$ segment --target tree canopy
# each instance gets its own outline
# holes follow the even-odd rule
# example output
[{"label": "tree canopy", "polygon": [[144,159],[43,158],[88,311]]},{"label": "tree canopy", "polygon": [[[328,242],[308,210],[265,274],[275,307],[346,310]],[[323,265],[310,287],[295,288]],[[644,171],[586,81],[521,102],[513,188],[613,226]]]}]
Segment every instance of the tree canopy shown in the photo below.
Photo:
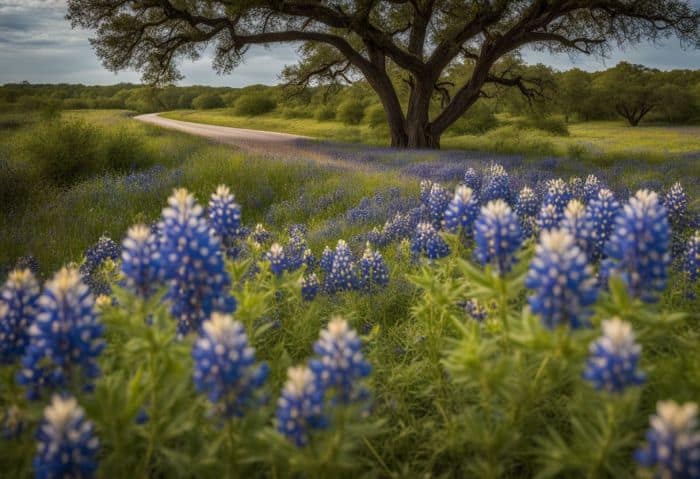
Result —
[{"label": "tree canopy", "polygon": [[[488,83],[514,87],[530,98],[538,93],[538,84],[500,64],[525,45],[557,51],[604,55],[614,45],[677,36],[684,45],[699,47],[700,12],[683,0],[356,0],[69,0],[69,18],[74,25],[95,30],[93,45],[106,66],[114,71],[132,67],[143,72],[145,81],[167,83],[181,78],[177,68],[180,61],[197,59],[212,44],[215,52],[214,69],[227,74],[239,64],[250,45],[300,42],[302,61],[284,72],[288,80],[299,85],[333,82],[349,83],[364,78],[378,96],[385,111],[394,147],[438,147],[441,134],[482,96]],[[461,62],[469,65],[469,73],[458,79],[447,79],[448,70]],[[408,89],[408,101],[401,102],[399,89]]]}]

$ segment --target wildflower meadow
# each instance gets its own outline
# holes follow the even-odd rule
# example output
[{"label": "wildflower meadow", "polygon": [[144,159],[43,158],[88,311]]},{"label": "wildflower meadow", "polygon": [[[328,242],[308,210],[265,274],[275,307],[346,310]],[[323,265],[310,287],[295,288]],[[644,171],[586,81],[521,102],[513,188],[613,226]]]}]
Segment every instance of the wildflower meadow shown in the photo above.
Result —
[{"label": "wildflower meadow", "polygon": [[0,475],[7,477],[473,477],[700,478],[700,344],[699,340],[700,218],[682,177],[660,188],[630,189],[611,174],[566,178],[526,175],[491,160],[455,161],[421,179],[419,162],[403,167],[414,190],[382,189],[324,222],[284,223],[276,220],[281,208],[327,208],[334,196],[287,201],[270,210],[266,221],[250,222],[233,189],[223,183],[201,198],[181,186],[162,199],[160,217],[131,226],[118,236],[96,238],[78,260],[44,277],[35,258],[23,256],[8,274],[0,294]]}]

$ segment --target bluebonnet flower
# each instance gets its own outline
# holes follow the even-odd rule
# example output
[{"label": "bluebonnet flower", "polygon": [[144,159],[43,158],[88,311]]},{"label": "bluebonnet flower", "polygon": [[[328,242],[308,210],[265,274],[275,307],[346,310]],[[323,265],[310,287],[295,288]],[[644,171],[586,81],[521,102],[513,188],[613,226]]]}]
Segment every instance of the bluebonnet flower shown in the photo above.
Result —
[{"label": "bluebonnet flower", "polygon": [[484,321],[487,317],[487,313],[486,308],[482,305],[475,299],[469,299],[464,303],[465,310],[470,317],[479,322]]},{"label": "bluebonnet flower", "polygon": [[522,219],[535,216],[537,213],[539,204],[536,196],[533,190],[528,187],[523,187],[519,193],[515,209],[517,215]]},{"label": "bluebonnet flower", "polygon": [[612,393],[620,393],[630,386],[641,384],[645,381],[645,375],[637,369],[642,348],[635,342],[635,337],[630,323],[623,321],[618,318],[602,321],[603,336],[591,344],[589,349],[590,354],[584,374],[584,378],[591,383],[597,389]]},{"label": "bluebonnet flower", "polygon": [[97,469],[97,458],[99,446],[99,441],[95,434],[94,426],[85,416],[85,412],[78,404],[75,398],[71,397],[63,398],[54,394],[51,404],[45,408],[43,419],[37,431],[37,453],[32,462],[36,479],[77,478],[93,478]]},{"label": "bluebonnet flower", "polygon": [[540,231],[548,231],[558,227],[563,217],[563,211],[559,211],[555,205],[551,204],[543,204],[537,217],[536,223]]},{"label": "bluebonnet flower", "polygon": [[294,271],[302,267],[305,263],[306,252],[311,253],[307,246],[304,230],[299,227],[299,225],[295,225],[290,228],[290,235],[289,240],[285,249],[285,253],[287,260],[287,269],[290,271]]},{"label": "bluebonnet flower", "polygon": [[613,193],[609,189],[601,188],[595,197],[590,200],[586,208],[585,217],[586,228],[589,235],[589,246],[592,259],[598,259],[603,255],[604,247],[608,240],[613,230],[616,218],[621,208]]},{"label": "bluebonnet flower", "polygon": [[666,194],[663,201],[668,213],[668,218],[670,222],[674,227],[678,228],[682,227],[686,220],[688,209],[688,200],[685,192],[680,182],[675,182]]},{"label": "bluebonnet flower", "polygon": [[37,399],[44,388],[67,388],[81,378],[78,374],[79,369],[88,380],[99,375],[97,359],[105,344],[101,341],[103,328],[96,316],[93,297],[88,288],[81,280],[77,270],[64,268],[45,284],[45,289],[38,301],[39,311],[29,330],[29,343],[22,361],[22,368],[18,374],[18,382],[27,387],[27,394],[30,399]]},{"label": "bluebonnet flower", "polygon": [[694,232],[687,244],[685,263],[684,268],[691,282],[695,282],[700,276],[700,230]]},{"label": "bluebonnet flower", "polygon": [[657,413],[650,418],[650,426],[646,435],[647,445],[635,452],[635,459],[639,464],[656,470],[656,477],[664,479],[697,479],[700,475],[700,431],[698,431],[698,407],[696,403],[688,403],[680,405],[672,401],[659,401],[657,405]]},{"label": "bluebonnet flower", "polygon": [[357,289],[358,285],[358,281],[355,263],[352,253],[344,240],[339,240],[333,253],[333,259],[331,268],[328,277],[331,290],[328,292],[336,292]]},{"label": "bluebonnet flower", "polygon": [[577,199],[582,200],[584,196],[584,181],[579,177],[570,177],[568,184],[568,188],[572,196],[572,199]]},{"label": "bluebonnet flower", "polygon": [[389,280],[389,272],[383,257],[379,251],[373,251],[369,243],[367,243],[366,248],[359,262],[359,287],[364,290],[368,291],[372,290],[377,286],[383,287],[387,285]]},{"label": "bluebonnet flower", "polygon": [[162,260],[160,253],[158,239],[146,225],[137,225],[130,228],[122,245],[122,260],[121,267],[126,287],[143,298],[147,298],[156,290],[163,275]]},{"label": "bluebonnet flower", "polygon": [[302,261],[305,266],[306,266],[307,270],[311,270],[315,268],[316,264],[316,259],[314,255],[308,247],[304,249],[302,256]]},{"label": "bluebonnet flower", "polygon": [[444,213],[444,225],[446,230],[453,233],[460,231],[467,236],[471,236],[473,223],[477,216],[479,211],[479,203],[472,189],[466,186],[460,185],[456,188],[454,197],[449,203]]},{"label": "bluebonnet flower", "polygon": [[431,223],[425,222],[418,224],[414,235],[411,242],[411,250],[414,255],[419,255],[424,254],[431,260],[441,258],[447,256],[450,252],[449,246],[438,233]]},{"label": "bluebonnet flower", "polygon": [[603,187],[596,175],[589,174],[586,179],[583,186],[583,201],[587,204],[593,199],[598,197],[598,193]]},{"label": "bluebonnet flower", "polygon": [[586,256],[576,244],[573,236],[564,230],[542,231],[525,283],[527,287],[536,291],[527,299],[533,312],[540,315],[545,326],[551,329],[562,324],[567,324],[574,329],[580,327],[587,316],[589,306],[595,302],[597,295],[596,284],[592,268],[587,262]]},{"label": "bluebonnet flower", "polygon": [[231,246],[235,239],[240,236],[241,220],[241,206],[235,201],[235,197],[227,186],[223,185],[219,185],[216,190],[211,196],[208,207],[208,211],[209,223],[226,247]]},{"label": "bluebonnet flower", "polygon": [[319,380],[309,368],[304,366],[289,368],[286,381],[277,404],[276,416],[277,430],[293,442],[296,446],[301,447],[307,444],[311,430],[326,427],[327,421],[323,414],[323,406],[325,391]]},{"label": "bluebonnet flower", "polygon": [[433,183],[427,199],[426,205],[429,210],[432,222],[436,229],[439,229],[442,223],[443,217],[450,201],[449,194],[446,189],[437,183]]},{"label": "bluebonnet flower", "polygon": [[40,275],[40,266],[38,260],[34,256],[30,255],[26,255],[18,258],[14,266],[14,270],[20,270],[29,269],[34,276],[37,277]]},{"label": "bluebonnet flower", "polygon": [[433,185],[433,181],[426,179],[420,181],[420,197],[421,203],[427,206],[428,199]]},{"label": "bluebonnet flower", "polygon": [[655,301],[657,292],[665,290],[670,260],[669,248],[670,242],[670,230],[665,207],[660,202],[656,193],[641,189],[629,201],[616,219],[615,228],[606,245],[605,252],[613,261],[614,273],[620,274],[627,284],[631,294],[646,301]]},{"label": "bluebonnet flower", "polygon": [[318,355],[318,359],[311,360],[309,366],[324,388],[334,388],[341,402],[347,403],[356,400],[362,396],[362,391],[355,382],[369,375],[371,371],[371,366],[365,359],[361,349],[361,341],[356,332],[349,325],[345,319],[336,316],[329,323],[326,329],[321,330],[319,340],[313,345],[314,352]]},{"label": "bluebonnet flower", "polygon": [[270,249],[266,254],[266,258],[270,263],[270,269],[276,276],[280,276],[284,271],[288,269],[288,264],[285,252],[282,246],[277,243],[273,243]]},{"label": "bluebonnet flower", "polygon": [[472,189],[477,195],[481,188],[481,174],[477,173],[475,169],[470,166],[466,171],[464,175],[463,181],[464,185]]},{"label": "bluebonnet flower", "polygon": [[546,191],[544,196],[543,205],[553,205],[556,209],[557,213],[561,214],[566,206],[573,198],[573,196],[566,182],[560,178],[549,180],[546,185]]},{"label": "bluebonnet flower", "polygon": [[491,264],[500,275],[509,272],[515,260],[515,254],[520,247],[522,242],[521,228],[517,217],[506,203],[502,199],[490,202],[481,209],[481,213],[475,223],[475,239],[476,247],[474,253],[479,262],[484,265]]},{"label": "bluebonnet flower", "polygon": [[161,231],[162,231],[161,254],[164,261],[166,276],[170,283],[168,298],[172,301],[171,313],[178,321],[178,331],[183,335],[200,329],[201,323],[215,312],[227,313],[235,311],[236,303],[230,293],[230,279],[225,267],[220,238],[211,230],[204,216],[202,208],[186,189],[177,189],[168,200],[169,207],[163,209]]},{"label": "bluebonnet flower", "polygon": [[255,350],[251,347],[243,324],[233,320],[230,315],[214,313],[211,318],[203,323],[200,335],[193,346],[192,355],[194,362],[194,382],[198,392],[206,393],[209,400],[214,406],[215,412],[224,416],[242,416],[245,410],[251,403],[256,392],[264,383],[268,375],[269,368],[265,362],[256,366]]},{"label": "bluebonnet flower", "polygon": [[560,223],[560,228],[572,235],[577,246],[590,258],[590,232],[589,228],[590,224],[585,219],[586,209],[582,202],[578,200],[572,200],[567,206],[563,213],[563,217]]},{"label": "bluebonnet flower", "polygon": [[406,215],[397,212],[392,219],[386,222],[383,228],[383,235],[389,240],[393,240],[402,239],[410,236],[412,228],[410,218]]},{"label": "bluebonnet flower", "polygon": [[491,164],[480,196],[483,202],[489,202],[494,200],[501,199],[507,202],[510,201],[510,193],[509,176],[501,164]]},{"label": "bluebonnet flower", "polygon": [[316,273],[311,273],[311,274],[304,276],[301,281],[301,292],[302,298],[306,301],[310,301],[314,300],[318,293],[320,284]]},{"label": "bluebonnet flower", "polygon": [[85,264],[89,270],[93,270],[101,265],[106,260],[117,260],[120,256],[120,248],[117,243],[107,236],[103,235],[98,239],[97,243],[87,249],[85,253]]},{"label": "bluebonnet flower", "polygon": [[271,240],[271,235],[265,228],[263,224],[257,223],[253,231],[250,235],[254,242],[260,245],[264,245]]},{"label": "bluebonnet flower", "polygon": [[104,235],[99,238],[98,242],[86,250],[83,264],[79,268],[83,281],[90,289],[94,295],[106,294],[110,294],[111,290],[109,283],[100,270],[103,264],[109,260],[114,261],[118,259],[120,255],[120,248],[118,244],[108,237]]},{"label": "bluebonnet flower", "polygon": [[329,274],[331,271],[333,263],[333,251],[326,245],[323,251],[319,262],[319,266],[324,273]]},{"label": "bluebonnet flower", "polygon": [[366,238],[367,241],[376,246],[382,245],[386,243],[386,238],[382,232],[376,227],[375,227],[367,233]]},{"label": "bluebonnet flower", "polygon": [[40,291],[39,285],[34,276],[29,269],[11,271],[0,293],[0,365],[13,363],[23,355],[29,340],[28,329],[37,312],[37,302]]}]

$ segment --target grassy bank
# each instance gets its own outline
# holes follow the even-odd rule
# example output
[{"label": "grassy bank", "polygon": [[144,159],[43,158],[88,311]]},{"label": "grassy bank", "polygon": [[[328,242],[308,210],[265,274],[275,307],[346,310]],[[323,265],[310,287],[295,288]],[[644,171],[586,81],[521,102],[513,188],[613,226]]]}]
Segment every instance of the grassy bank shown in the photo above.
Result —
[{"label": "grassy bank", "polygon": [[[608,160],[631,158],[661,160],[700,152],[700,126],[641,126],[633,129],[622,122],[600,121],[568,124],[569,136],[561,136],[537,129],[522,127],[522,119],[499,115],[500,126],[483,134],[475,135],[456,135],[449,133],[442,138],[442,148],[482,151],[505,154],[520,154],[528,156],[559,156],[579,159]],[[387,141],[386,130],[381,128],[372,129],[369,125],[349,126],[337,121],[318,121],[314,119],[285,119],[274,113],[251,118],[234,115],[231,109],[202,110],[183,110],[164,113],[163,117],[201,123],[290,133],[309,136],[324,140],[365,143],[371,145],[385,145]]]}]

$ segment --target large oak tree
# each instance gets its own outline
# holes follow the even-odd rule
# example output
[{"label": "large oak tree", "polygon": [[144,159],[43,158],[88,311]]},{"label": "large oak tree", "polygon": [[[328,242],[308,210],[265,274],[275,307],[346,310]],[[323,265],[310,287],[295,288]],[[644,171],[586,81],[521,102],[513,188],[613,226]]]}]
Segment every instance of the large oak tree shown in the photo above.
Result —
[{"label": "large oak tree", "polygon": [[[299,65],[286,71],[299,84],[320,81],[352,81],[362,76],[376,92],[384,108],[394,147],[439,147],[441,134],[479,99],[488,83],[515,87],[528,96],[533,94],[533,86],[510,69],[498,69],[499,60],[513,54],[527,44],[554,51],[605,54],[611,46],[676,35],[684,44],[698,48],[700,11],[693,8],[689,1],[675,0],[228,0],[69,0],[69,17],[73,25],[96,30],[93,45],[106,66],[113,70],[132,68],[142,71],[146,81],[164,84],[179,79],[177,65],[184,59],[197,59],[210,44],[215,46],[214,68],[227,73],[240,63],[249,46],[299,42],[303,56]],[[470,74],[457,83],[445,80],[445,72],[457,62],[471,63]],[[408,88],[408,100],[402,102],[398,89]],[[434,108],[434,99],[439,98],[439,108]]]}]

